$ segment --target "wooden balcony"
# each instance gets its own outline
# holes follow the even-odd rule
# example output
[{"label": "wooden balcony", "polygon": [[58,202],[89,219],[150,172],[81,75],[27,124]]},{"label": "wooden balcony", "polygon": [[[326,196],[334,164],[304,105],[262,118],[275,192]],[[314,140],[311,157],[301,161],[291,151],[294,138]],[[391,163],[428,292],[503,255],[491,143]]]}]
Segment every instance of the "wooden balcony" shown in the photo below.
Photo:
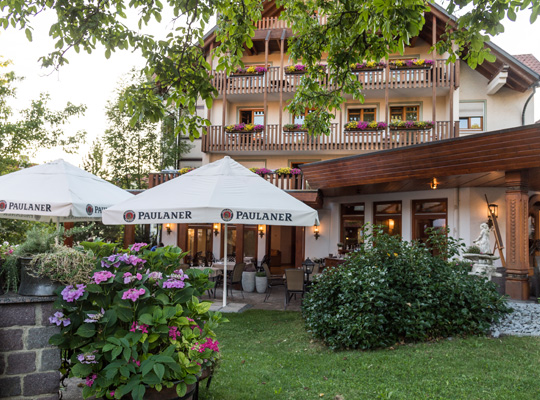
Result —
[{"label": "wooden balcony", "polygon": [[[273,173],[261,175],[263,178],[274,185],[283,190],[310,190],[303,175],[278,175]],[[157,173],[149,173],[149,188],[162,184],[179,176],[178,172],[161,172]]]},{"label": "wooden balcony", "polygon": [[337,151],[375,151],[409,146],[424,143],[434,142],[459,136],[459,122],[454,122],[453,126],[447,121],[437,121],[433,128],[424,130],[403,130],[363,131],[353,132],[345,131],[336,123],[331,125],[330,134],[317,137],[313,137],[303,132],[283,132],[277,124],[267,125],[266,131],[253,133],[228,133],[223,131],[222,126],[210,126],[202,139],[202,151],[211,153],[242,152],[256,152],[260,151],[271,152],[284,152]]},{"label": "wooden balcony", "polygon": [[[393,89],[432,88],[434,83],[439,88],[459,87],[459,74],[454,63],[447,64],[445,60],[436,60],[435,65],[430,69],[386,69],[356,72],[357,79],[361,82],[365,90],[383,90],[387,88]],[[303,75],[288,75],[284,73],[282,79],[280,67],[269,67],[267,72],[263,75],[228,77],[221,71],[213,71],[213,83],[221,97],[225,93],[229,95],[264,94],[267,87],[267,93],[290,93],[295,92]],[[320,84],[332,90],[334,86],[327,76]]]}]

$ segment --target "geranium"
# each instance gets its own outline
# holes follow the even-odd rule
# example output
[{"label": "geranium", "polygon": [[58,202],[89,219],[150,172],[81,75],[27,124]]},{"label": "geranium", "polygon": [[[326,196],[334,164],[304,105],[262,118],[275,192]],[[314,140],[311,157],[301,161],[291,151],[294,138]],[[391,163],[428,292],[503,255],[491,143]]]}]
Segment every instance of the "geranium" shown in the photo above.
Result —
[{"label": "geranium", "polygon": [[305,71],[306,67],[305,65],[301,64],[297,64],[295,65],[291,65],[286,67],[286,72],[301,72]]},{"label": "geranium", "polygon": [[382,68],[386,67],[386,63],[383,61],[377,61],[379,62],[373,61],[367,61],[369,62],[355,63],[351,64],[350,67],[352,69],[371,69]]},{"label": "geranium", "polygon": [[400,128],[405,129],[425,129],[425,130],[433,128],[435,126],[435,122],[431,121],[392,121],[388,126],[392,129]]},{"label": "geranium", "polygon": [[404,60],[391,60],[390,63],[391,66],[400,68],[405,67],[422,66],[429,67],[434,65],[435,64],[434,60],[426,59],[408,59]]},{"label": "geranium", "polygon": [[265,168],[253,168],[252,171],[253,172],[261,176],[267,174],[273,173],[273,171],[269,169]]},{"label": "geranium", "polygon": [[232,125],[228,125],[224,128],[226,132],[233,132],[237,131],[242,132],[263,131],[264,129],[264,125],[256,124],[249,124],[241,123],[239,124]]},{"label": "geranium", "polygon": [[276,174],[281,175],[301,175],[302,173],[301,169],[297,168],[283,167],[282,168],[276,169],[275,172]]},{"label": "geranium", "polygon": [[299,130],[303,130],[305,129],[303,124],[287,124],[283,125],[283,127],[284,130],[292,131]]}]

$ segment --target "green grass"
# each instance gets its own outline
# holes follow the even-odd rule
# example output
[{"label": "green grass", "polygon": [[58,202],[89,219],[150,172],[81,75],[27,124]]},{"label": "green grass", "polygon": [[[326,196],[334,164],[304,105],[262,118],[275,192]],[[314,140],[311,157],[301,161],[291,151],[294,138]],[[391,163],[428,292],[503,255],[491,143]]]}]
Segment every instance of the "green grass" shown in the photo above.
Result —
[{"label": "green grass", "polygon": [[377,399],[540,399],[539,371],[540,351],[540,338],[527,338],[507,337],[499,339],[476,337],[465,339],[442,340],[432,343],[398,346],[394,349],[385,349],[374,351],[331,351],[312,339],[305,330],[300,313],[290,312],[251,310],[241,314],[227,314],[230,322],[219,327],[217,333],[223,358],[208,390],[201,384],[200,400],[335,399],[344,400]]}]

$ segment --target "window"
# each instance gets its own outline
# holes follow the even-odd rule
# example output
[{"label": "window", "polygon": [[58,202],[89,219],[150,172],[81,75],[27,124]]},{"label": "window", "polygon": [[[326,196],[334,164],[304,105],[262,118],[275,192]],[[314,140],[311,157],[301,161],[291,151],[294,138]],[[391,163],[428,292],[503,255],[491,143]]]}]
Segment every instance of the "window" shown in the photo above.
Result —
[{"label": "window", "polygon": [[365,207],[364,203],[356,203],[352,204],[341,204],[341,225],[340,242],[344,244],[345,249],[354,249],[363,243],[363,233],[362,228],[364,224],[364,217]]},{"label": "window", "polygon": [[459,115],[460,131],[467,133],[473,133],[482,132],[485,130],[484,123],[485,105],[483,101],[478,102],[474,101],[472,102],[461,102],[459,106]]},{"label": "window", "polygon": [[390,121],[419,121],[419,106],[398,106],[396,107],[390,107]]},{"label": "window", "polygon": [[258,225],[244,225],[244,257],[251,257],[256,260],[258,253]]},{"label": "window", "polygon": [[440,230],[446,229],[447,223],[447,199],[431,199],[429,200],[416,200],[412,202],[413,218],[413,239],[423,241],[421,242],[426,242],[429,236],[425,231],[430,228],[442,229]]},{"label": "window", "polygon": [[188,225],[188,247],[187,251],[194,257],[199,251],[203,254],[207,251],[213,251],[213,239],[212,234],[213,232],[212,225]]},{"label": "window", "polygon": [[401,235],[402,223],[402,205],[401,201],[396,201],[392,202],[378,202],[374,203],[374,224],[377,225],[383,226],[383,231],[391,235]]},{"label": "window", "polygon": [[348,122],[355,121],[363,121],[368,122],[375,121],[376,119],[376,109],[374,108],[359,108],[355,109],[348,109]]},{"label": "window", "polygon": [[251,124],[257,124],[264,125],[264,110],[260,109],[249,109],[245,110],[240,110],[240,123]]},{"label": "window", "polygon": [[306,116],[314,111],[314,109],[310,109],[305,111],[305,113],[301,115],[295,115],[293,118],[293,123],[296,124],[303,124]]}]

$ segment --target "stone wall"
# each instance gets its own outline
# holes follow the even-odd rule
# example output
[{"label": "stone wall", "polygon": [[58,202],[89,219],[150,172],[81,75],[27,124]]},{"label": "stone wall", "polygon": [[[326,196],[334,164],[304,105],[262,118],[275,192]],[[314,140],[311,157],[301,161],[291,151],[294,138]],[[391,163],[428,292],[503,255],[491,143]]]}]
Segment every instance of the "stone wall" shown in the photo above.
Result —
[{"label": "stone wall", "polygon": [[11,294],[0,296],[0,398],[44,400],[57,400],[59,385],[60,350],[48,344],[49,337],[61,330],[56,325],[52,326],[49,321],[49,316],[53,315],[53,303],[56,297],[36,297],[12,295]]}]

